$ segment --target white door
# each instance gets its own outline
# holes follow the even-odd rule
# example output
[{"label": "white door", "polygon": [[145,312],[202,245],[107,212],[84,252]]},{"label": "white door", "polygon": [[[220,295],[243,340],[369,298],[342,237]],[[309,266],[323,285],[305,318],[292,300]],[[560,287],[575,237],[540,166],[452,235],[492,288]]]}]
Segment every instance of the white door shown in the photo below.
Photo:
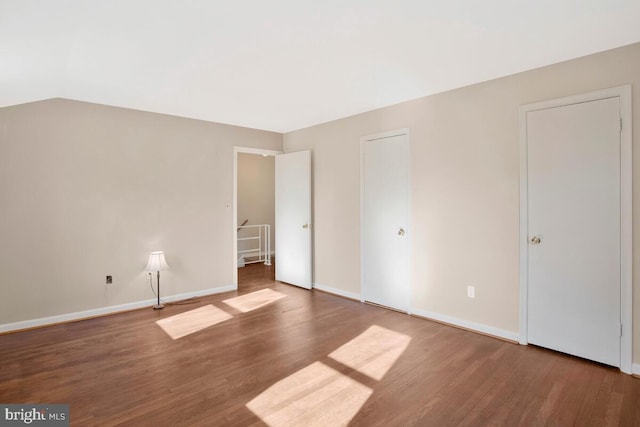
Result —
[{"label": "white door", "polygon": [[409,268],[408,217],[409,184],[408,167],[408,153],[409,143],[407,134],[363,140],[361,144],[362,192],[362,264],[363,296],[365,300],[406,312],[409,308]]},{"label": "white door", "polygon": [[620,240],[620,110],[619,97],[527,112],[526,129],[528,164],[528,231],[529,235],[528,258],[528,339],[530,343],[615,366],[620,366],[620,271],[621,267]]},{"label": "white door", "polygon": [[276,280],[302,287],[311,290],[312,282],[312,243],[311,220],[311,151],[301,151],[276,156],[275,161],[275,228],[277,232],[275,236],[276,266]]}]

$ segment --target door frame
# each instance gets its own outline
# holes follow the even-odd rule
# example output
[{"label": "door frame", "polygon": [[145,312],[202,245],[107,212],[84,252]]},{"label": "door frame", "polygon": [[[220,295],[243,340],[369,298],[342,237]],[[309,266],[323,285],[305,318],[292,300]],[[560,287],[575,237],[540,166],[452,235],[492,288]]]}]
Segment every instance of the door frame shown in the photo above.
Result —
[{"label": "door frame", "polygon": [[632,337],[633,312],[632,289],[632,268],[633,264],[632,253],[633,238],[632,233],[632,125],[631,104],[632,90],[630,85],[617,87],[519,106],[520,189],[519,257],[520,313],[520,327],[519,342],[524,345],[528,344],[528,235],[528,166],[527,143],[527,112],[612,98],[620,98],[621,131],[620,148],[620,193],[621,225],[620,229],[621,281],[620,322],[622,326],[620,345],[620,370],[628,374],[632,374],[632,354],[633,350]]},{"label": "door frame", "polygon": [[411,158],[410,153],[411,149],[410,132],[409,128],[402,128],[363,136],[360,139],[359,155],[360,157],[360,213],[359,217],[360,225],[360,286],[361,289],[360,296],[360,302],[366,302],[366,293],[364,275],[364,267],[365,263],[364,256],[364,196],[365,182],[364,159],[363,159],[365,143],[397,136],[406,136],[408,145],[409,155],[407,162],[407,183],[408,187],[407,210],[407,243],[409,250],[409,271],[407,272],[409,281],[409,290],[407,310],[407,314],[413,314],[412,305],[413,297],[411,267],[412,250],[411,249],[412,219],[411,210]]},{"label": "door frame", "polygon": [[233,181],[232,222],[233,227],[232,231],[233,243],[232,245],[233,249],[232,273],[233,287],[236,291],[238,288],[237,239],[237,228],[238,224],[237,219],[238,183],[238,153],[272,156],[282,154],[282,151],[255,148],[238,146],[233,146]]}]

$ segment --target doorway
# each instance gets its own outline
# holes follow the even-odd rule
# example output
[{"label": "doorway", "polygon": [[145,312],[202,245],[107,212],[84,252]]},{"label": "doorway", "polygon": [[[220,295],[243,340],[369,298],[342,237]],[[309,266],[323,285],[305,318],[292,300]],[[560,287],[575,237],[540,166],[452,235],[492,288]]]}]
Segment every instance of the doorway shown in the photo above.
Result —
[{"label": "doorway", "polygon": [[[234,285],[237,289],[242,281],[249,281],[253,278],[268,278],[273,276],[273,272],[275,240],[275,200],[274,191],[275,187],[274,174],[275,156],[282,153],[278,151],[239,147],[234,147],[233,220],[233,269]],[[239,268],[244,270],[239,275]]]},{"label": "doorway", "polygon": [[625,372],[631,371],[631,192],[630,87],[623,87],[521,107],[521,211],[520,258],[521,282],[521,344],[529,343],[618,367]]},{"label": "doorway", "polygon": [[[309,289],[312,287],[312,226],[311,195],[311,151],[303,151],[284,154],[278,151],[239,147],[234,147],[233,174],[233,284],[238,290],[239,275],[238,266],[247,263],[239,257],[252,255],[251,248],[242,245],[264,244],[267,239],[261,232],[248,233],[245,229],[267,226],[272,231],[267,245],[272,255],[278,252],[279,263],[275,262],[274,256],[269,260],[258,259],[252,266],[251,272],[243,271],[243,278],[270,279]],[[264,199],[262,204],[269,205],[269,215],[259,216],[273,221],[269,224],[253,224],[249,216],[256,215],[246,213],[239,198],[242,187],[249,188],[247,192],[255,194],[257,190],[251,186],[264,187],[262,193],[272,194],[267,199],[261,194],[249,201],[249,205],[254,207],[259,203],[255,203],[256,198]],[[254,163],[264,157],[268,157],[268,171],[262,176],[240,176],[242,160],[245,155],[249,163]],[[266,265],[267,271],[256,269],[258,263]],[[249,172],[253,173],[258,166],[249,167]],[[242,182],[248,178],[248,182]],[[247,223],[242,225],[248,219]]]},{"label": "doorway", "polygon": [[363,300],[408,313],[410,304],[409,243],[409,135],[406,129],[363,137],[361,141],[361,275]]}]

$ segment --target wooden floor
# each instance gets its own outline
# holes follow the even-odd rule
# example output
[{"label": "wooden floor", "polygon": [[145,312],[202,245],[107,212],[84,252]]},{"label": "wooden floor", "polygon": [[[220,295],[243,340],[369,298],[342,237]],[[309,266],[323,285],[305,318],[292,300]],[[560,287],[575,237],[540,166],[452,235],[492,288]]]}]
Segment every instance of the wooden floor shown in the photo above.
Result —
[{"label": "wooden floor", "polygon": [[[161,426],[170,425],[237,426],[288,423],[294,425],[305,419],[304,424],[375,426],[416,425],[424,426],[541,425],[566,426],[640,426],[640,381],[613,368],[531,346],[521,346],[320,292],[303,290],[273,281],[273,268],[253,265],[240,269],[240,291],[207,297],[193,305],[170,305],[157,312],[149,308],[111,316],[0,336],[0,403],[70,403],[72,426]],[[393,346],[380,352],[376,342],[366,343],[371,331],[398,338]],[[242,300],[235,307],[222,301],[267,288],[271,290]],[[174,340],[156,321],[181,326]],[[268,304],[252,309],[262,297],[282,295]],[[377,356],[363,359],[367,351],[378,351]],[[184,327],[184,319],[196,322]]]}]

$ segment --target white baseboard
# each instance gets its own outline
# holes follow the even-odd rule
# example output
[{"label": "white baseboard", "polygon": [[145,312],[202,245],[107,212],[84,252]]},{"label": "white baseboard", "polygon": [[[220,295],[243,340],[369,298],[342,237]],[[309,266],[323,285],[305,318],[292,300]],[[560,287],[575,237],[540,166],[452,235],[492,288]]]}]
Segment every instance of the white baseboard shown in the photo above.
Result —
[{"label": "white baseboard", "polygon": [[482,324],[456,318],[438,313],[416,309],[411,309],[411,313],[425,318],[430,319],[460,327],[511,341],[518,342],[520,337],[518,333],[507,331]]},{"label": "white baseboard", "polygon": [[[409,313],[422,317],[453,325],[511,341],[518,342],[520,334],[507,331],[481,324],[468,321],[437,313],[416,309],[410,309]],[[329,293],[337,295],[358,301],[362,301],[360,293],[354,293],[335,288],[317,283],[313,283],[313,288]]]},{"label": "white baseboard", "polygon": [[[245,255],[240,255],[237,260],[237,267],[240,268],[245,267],[247,263],[245,263]],[[275,251],[270,251],[270,254],[271,258],[275,258]]]},{"label": "white baseboard", "polygon": [[[232,291],[237,290],[236,286],[230,285],[221,287],[211,288],[202,290],[179,294],[174,295],[166,297],[161,296],[161,300],[168,302],[173,302],[195,297],[199,297],[217,294]],[[156,300],[150,300],[153,302]]]},{"label": "white baseboard", "polygon": [[[156,298],[112,306],[59,315],[5,324],[0,325],[0,333],[27,329],[89,318],[142,308],[148,307],[156,303]],[[163,297],[160,299],[165,302],[172,302],[190,298],[204,296],[236,290],[235,286],[225,286]]]},{"label": "white baseboard", "polygon": [[329,293],[355,300],[360,301],[360,294],[356,293],[349,292],[339,289],[323,285],[317,283],[313,283],[313,288]]},{"label": "white baseboard", "polygon": [[633,364],[632,367],[632,374],[640,376],[640,364]]},{"label": "white baseboard", "polygon": [[[275,251],[271,251],[268,253],[272,256],[270,257],[275,257],[276,254]],[[238,258],[245,258],[245,257],[244,253],[243,255],[239,255]],[[256,255],[249,255],[249,257],[258,256]]]}]

